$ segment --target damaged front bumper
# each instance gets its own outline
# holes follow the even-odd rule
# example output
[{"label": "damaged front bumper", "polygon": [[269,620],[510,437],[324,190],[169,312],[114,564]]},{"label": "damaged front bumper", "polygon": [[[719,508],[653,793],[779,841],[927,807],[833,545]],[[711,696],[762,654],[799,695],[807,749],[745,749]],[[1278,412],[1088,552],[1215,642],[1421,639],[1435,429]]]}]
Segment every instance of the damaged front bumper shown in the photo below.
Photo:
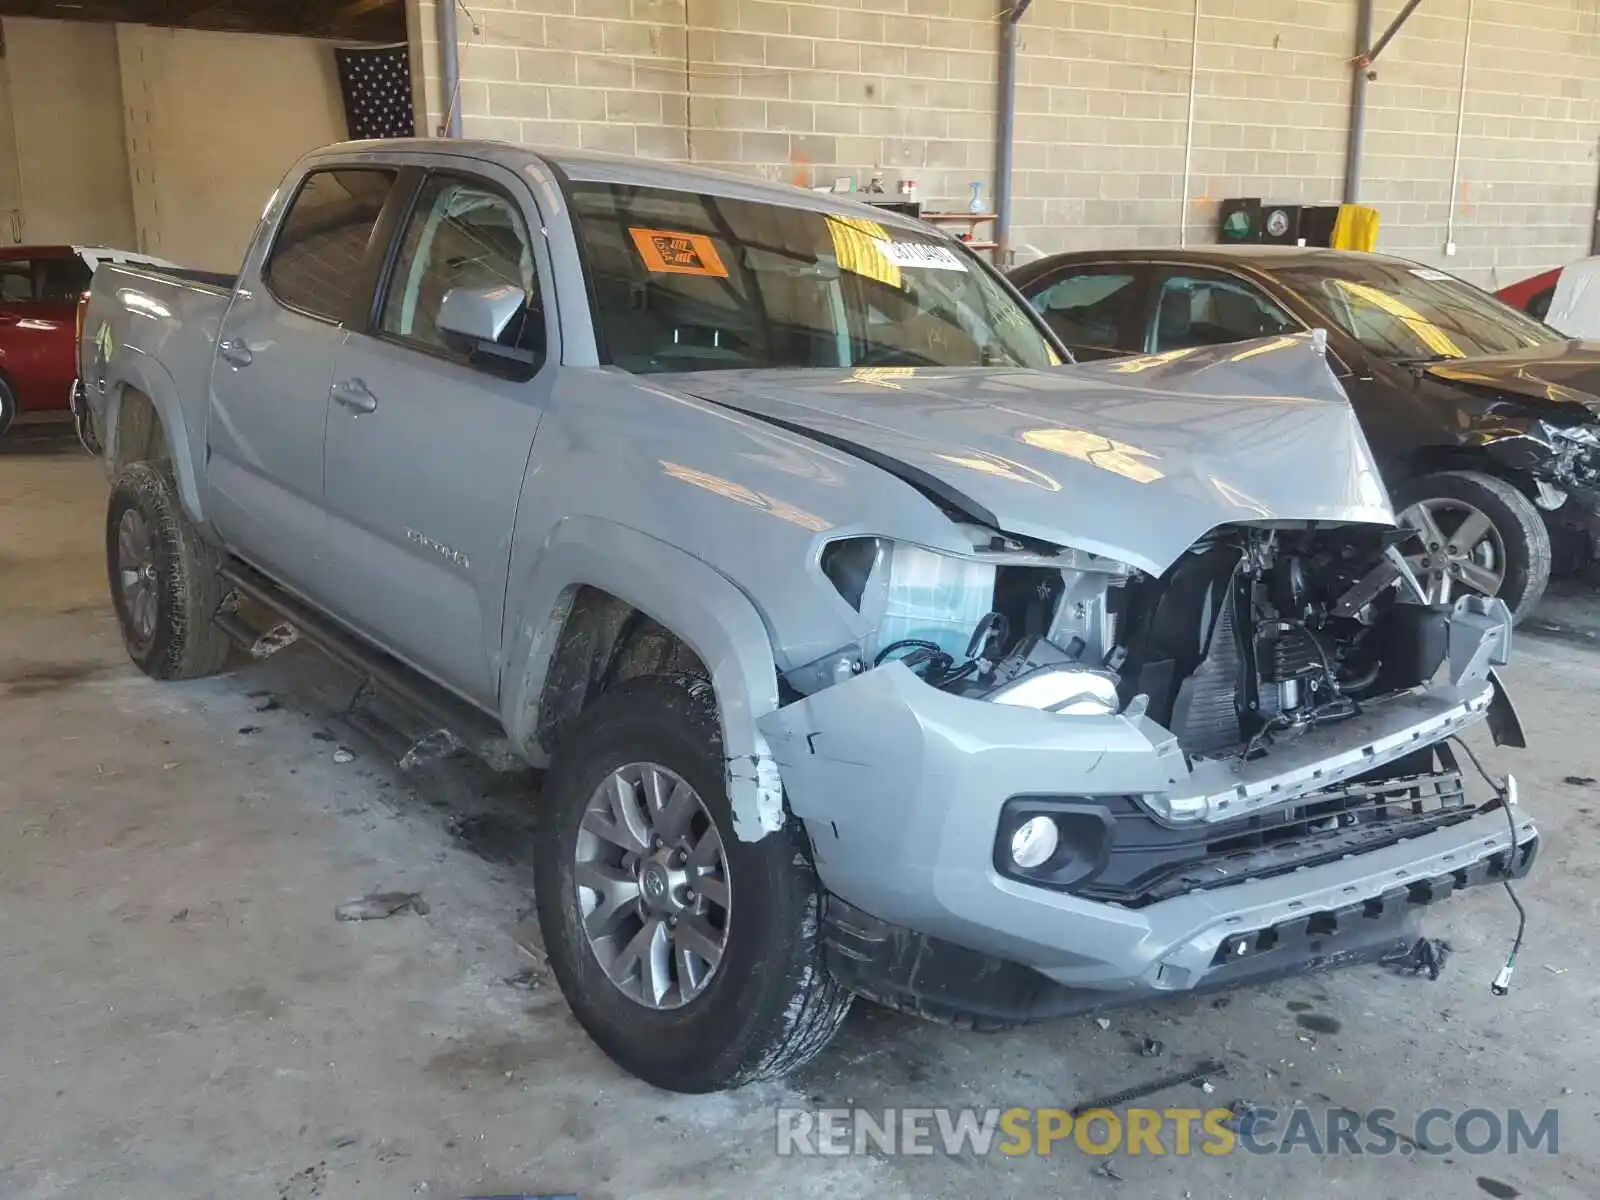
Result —
[{"label": "damaged front bumper", "polygon": [[[1516,812],[1515,850],[1505,810],[1458,807],[1392,825],[1367,824],[1393,798],[1359,799],[1363,776],[1411,757],[1488,716],[1504,730],[1515,719],[1492,671],[1508,649],[1509,616],[1478,604],[1453,614],[1449,679],[1369,706],[1360,717],[1312,731],[1249,765],[1219,760],[1191,765],[1170,732],[1143,716],[1070,717],[961,698],[928,686],[901,665],[887,664],[788,705],[760,722],[782,773],[790,808],[806,824],[820,877],[830,893],[835,970],[861,989],[894,1002],[895,989],[867,966],[878,952],[931,964],[930,948],[943,947],[987,978],[1022,969],[1032,988],[1090,992],[1096,1000],[1219,985],[1388,947],[1414,923],[1417,899],[1528,870],[1538,840],[1532,822]],[[1127,841],[1154,833],[1201,848],[1292,815],[1305,826],[1286,842],[1230,858],[1237,874],[1181,876],[1178,886],[1117,893],[1107,885]],[[1084,843],[1084,870],[1064,884],[1016,877],[1001,854],[1007,814],[1018,804],[1070,807],[1107,832]],[[1361,836],[1320,857],[1313,813],[1340,837]],[[1327,797],[1337,795],[1353,816],[1324,818]],[[842,928],[878,932],[835,937]],[[852,976],[851,962],[877,980]],[[981,1011],[970,1001],[956,1013]]]},{"label": "damaged front bumper", "polygon": [[1494,459],[1514,471],[1523,472],[1532,486],[1532,498],[1552,526],[1573,530],[1585,538],[1591,558],[1600,558],[1600,431],[1591,425],[1563,426],[1537,420],[1525,428],[1498,434],[1482,442]]}]

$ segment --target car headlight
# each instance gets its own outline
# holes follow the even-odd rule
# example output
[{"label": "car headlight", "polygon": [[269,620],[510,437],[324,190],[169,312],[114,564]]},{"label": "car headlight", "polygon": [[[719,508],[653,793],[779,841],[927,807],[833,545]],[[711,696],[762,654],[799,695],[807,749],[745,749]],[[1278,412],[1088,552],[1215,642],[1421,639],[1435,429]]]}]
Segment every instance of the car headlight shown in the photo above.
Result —
[{"label": "car headlight", "polygon": [[877,538],[852,538],[830,543],[824,548],[820,566],[843,598],[865,616],[876,633],[867,649],[869,663],[903,642],[929,642],[958,662],[964,659],[974,631],[994,607],[997,563],[941,553],[913,545]]},{"label": "car headlight", "polygon": [[[845,602],[862,614],[867,631],[862,665],[870,669],[897,655],[918,654],[937,665],[922,674],[926,682],[973,698],[1071,716],[1112,715],[1122,711],[1118,675],[1100,667],[1115,646],[1116,627],[1109,596],[1112,585],[1127,578],[1132,569],[1106,558],[1073,549],[1030,544],[972,526],[973,552],[963,555],[877,537],[844,538],[825,545],[819,565]],[[1044,616],[1026,607],[1052,598],[1055,611]]]},{"label": "car headlight", "polygon": [[1064,664],[1041,667],[999,688],[988,697],[993,703],[1032,708],[1072,716],[1113,715],[1121,709],[1117,677],[1110,672],[1093,668]]}]

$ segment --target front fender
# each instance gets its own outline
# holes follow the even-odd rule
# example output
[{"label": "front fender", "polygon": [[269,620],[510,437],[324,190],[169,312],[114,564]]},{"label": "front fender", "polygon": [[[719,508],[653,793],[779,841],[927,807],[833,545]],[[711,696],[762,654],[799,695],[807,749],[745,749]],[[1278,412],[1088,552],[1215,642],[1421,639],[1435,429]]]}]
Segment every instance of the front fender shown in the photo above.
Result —
[{"label": "front fender", "polygon": [[174,380],[157,359],[134,346],[120,345],[107,365],[107,398],[103,415],[103,437],[107,468],[117,462],[120,451],[120,413],[128,390],[141,392],[150,399],[160,420],[181,502],[188,518],[199,526],[204,520],[196,465],[198,448],[193,444]]},{"label": "front fender", "polygon": [[573,596],[583,585],[601,589],[638,609],[683,640],[709,668],[722,728],[728,787],[736,837],[753,842],[783,826],[783,790],[770,749],[755,722],[778,707],[777,677],[770,638],[754,605],[731,581],[697,558],[636,530],[599,518],[579,516],[562,520],[508,594],[506,677],[512,685],[502,689],[502,716],[508,733],[533,761],[541,755],[535,733],[544,684]]}]

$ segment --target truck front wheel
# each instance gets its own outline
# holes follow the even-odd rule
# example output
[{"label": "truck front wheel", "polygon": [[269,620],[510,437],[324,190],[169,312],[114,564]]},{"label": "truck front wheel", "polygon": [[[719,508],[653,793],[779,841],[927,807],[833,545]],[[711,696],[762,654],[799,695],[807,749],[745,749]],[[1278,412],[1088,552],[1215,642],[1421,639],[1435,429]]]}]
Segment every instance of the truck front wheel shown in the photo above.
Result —
[{"label": "truck front wheel", "polygon": [[699,676],[674,674],[631,679],[610,690],[582,715],[556,758],[542,797],[534,885],[541,930],[556,978],[577,1019],[597,1044],[623,1068],[659,1088],[694,1093],[716,1091],[787,1073],[821,1052],[845,1017],[851,998],[820,963],[818,936],[819,887],[802,837],[792,824],[752,844],[734,836],[712,686]]},{"label": "truck front wheel", "polygon": [[192,679],[222,671],[232,644],[215,619],[224,594],[215,550],[199,536],[182,510],[170,472],[158,463],[140,462],[127,466],[114,481],[108,506],[106,545],[110,590],[125,645],[134,663],[150,677],[165,680]]}]

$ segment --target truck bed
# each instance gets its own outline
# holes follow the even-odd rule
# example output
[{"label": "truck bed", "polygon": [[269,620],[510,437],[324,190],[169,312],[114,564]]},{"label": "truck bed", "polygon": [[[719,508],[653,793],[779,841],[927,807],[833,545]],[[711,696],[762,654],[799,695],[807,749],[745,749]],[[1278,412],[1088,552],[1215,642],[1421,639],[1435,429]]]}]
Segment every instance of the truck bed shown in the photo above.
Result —
[{"label": "truck bed", "polygon": [[231,293],[237,282],[237,275],[190,268],[158,268],[150,266],[138,266],[137,269],[147,274],[163,276],[187,283],[208,286],[212,288]]},{"label": "truck bed", "polygon": [[150,395],[162,413],[168,404],[182,406],[181,420],[174,410],[162,422],[180,428],[197,457],[192,461],[203,461],[210,373],[220,327],[232,298],[235,276],[211,272],[107,262],[96,271],[82,318],[78,366],[84,401],[95,430],[108,431],[115,422],[114,397],[106,384],[109,360],[116,359],[120,367],[111,373]]}]

